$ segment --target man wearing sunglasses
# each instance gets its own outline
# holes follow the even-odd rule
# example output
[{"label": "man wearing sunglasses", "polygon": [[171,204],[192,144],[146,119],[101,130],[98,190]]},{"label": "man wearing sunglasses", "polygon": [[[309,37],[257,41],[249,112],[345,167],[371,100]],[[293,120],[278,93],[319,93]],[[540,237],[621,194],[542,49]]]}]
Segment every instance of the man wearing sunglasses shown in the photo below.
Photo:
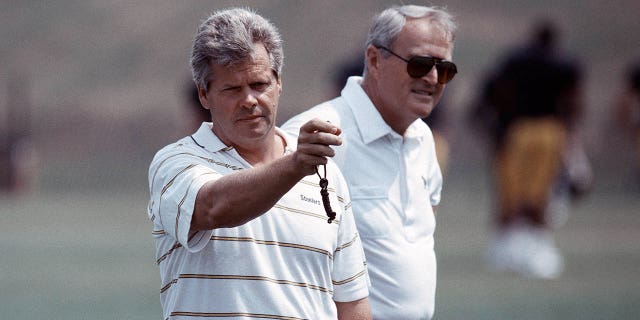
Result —
[{"label": "man wearing sunglasses", "polygon": [[436,276],[436,259],[434,249],[435,210],[440,200],[442,176],[436,157],[433,136],[429,128],[421,119],[428,116],[440,100],[446,85],[457,74],[457,68],[451,60],[456,26],[450,14],[438,8],[408,5],[392,7],[377,15],[368,35],[365,52],[365,68],[362,77],[349,77],[340,97],[319,105],[289,120],[282,128],[296,135],[302,123],[314,118],[329,121],[342,129],[342,145],[334,148],[336,152],[334,159],[345,176],[350,190],[353,210],[364,249],[372,285],[369,298],[374,319],[427,319],[433,316],[434,311]]}]

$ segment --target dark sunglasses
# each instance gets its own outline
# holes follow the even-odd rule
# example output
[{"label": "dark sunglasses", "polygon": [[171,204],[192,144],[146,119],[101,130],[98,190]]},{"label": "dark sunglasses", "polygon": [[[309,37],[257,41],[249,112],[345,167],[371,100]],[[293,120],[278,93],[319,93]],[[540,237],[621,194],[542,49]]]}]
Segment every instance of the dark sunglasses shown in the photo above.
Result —
[{"label": "dark sunglasses", "polygon": [[438,78],[438,84],[445,84],[452,80],[457,72],[457,67],[453,62],[428,56],[414,56],[407,60],[385,47],[381,46],[376,46],[376,48],[385,50],[403,61],[407,63],[407,73],[413,78],[420,78],[429,73],[434,66],[436,67]]}]

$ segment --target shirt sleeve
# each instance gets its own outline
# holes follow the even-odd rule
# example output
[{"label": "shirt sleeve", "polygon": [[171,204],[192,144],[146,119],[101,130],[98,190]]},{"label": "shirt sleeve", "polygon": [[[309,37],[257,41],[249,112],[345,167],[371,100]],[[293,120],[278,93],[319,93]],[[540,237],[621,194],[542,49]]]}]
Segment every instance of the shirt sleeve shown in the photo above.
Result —
[{"label": "shirt sleeve", "polygon": [[429,155],[429,164],[428,175],[429,187],[428,191],[431,205],[436,206],[440,203],[441,197],[441,193],[443,185],[443,178],[436,154],[435,146],[435,142],[433,136],[430,131],[429,143],[428,147],[430,148]]},{"label": "shirt sleeve", "polygon": [[436,206],[440,203],[443,180],[442,174],[438,164],[437,159],[436,159],[431,162],[433,163],[430,177],[430,181],[434,183],[429,184],[430,188],[429,193],[430,191],[430,201],[432,206]]},{"label": "shirt sleeve", "polygon": [[[332,273],[332,280],[334,288],[334,293],[333,300],[339,302],[346,302],[358,300],[367,297],[369,293],[368,289],[370,282],[366,266],[364,252],[352,212],[351,203],[347,186],[341,174],[337,174],[333,179],[338,182],[336,189],[336,193],[339,199],[341,212],[337,246],[334,255],[334,265]],[[335,166],[329,170],[337,172],[338,168]]]},{"label": "shirt sleeve", "polygon": [[206,165],[201,158],[183,150],[176,149],[168,151],[165,148],[158,153],[150,165],[149,176],[149,184],[151,196],[149,210],[150,218],[154,221],[155,233],[161,232],[172,237],[190,252],[196,252],[202,249],[208,243],[213,230],[191,232],[190,227],[198,191],[206,182],[218,179],[221,175]]}]

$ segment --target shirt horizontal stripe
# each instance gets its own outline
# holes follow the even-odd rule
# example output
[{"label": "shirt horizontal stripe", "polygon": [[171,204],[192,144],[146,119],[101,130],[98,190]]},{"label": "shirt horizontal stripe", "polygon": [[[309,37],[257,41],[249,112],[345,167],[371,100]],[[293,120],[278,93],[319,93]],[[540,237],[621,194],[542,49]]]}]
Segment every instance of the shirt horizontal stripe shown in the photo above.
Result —
[{"label": "shirt horizontal stripe", "polygon": [[273,245],[298,249],[306,250],[320,253],[325,255],[329,257],[329,258],[333,258],[332,254],[326,250],[314,247],[298,244],[285,242],[266,240],[261,240],[248,237],[230,237],[216,236],[212,236],[210,240],[226,241],[230,241],[249,242],[262,245]]},{"label": "shirt horizontal stripe", "polygon": [[[255,276],[233,275],[220,275],[198,274],[181,274],[178,279],[195,279],[218,280],[230,280],[253,281],[264,281],[279,284],[286,285],[290,285],[294,286],[307,288],[331,294],[333,293],[333,291],[323,287],[307,283],[280,279],[276,279],[264,276]],[[343,281],[345,283],[351,281],[348,279]],[[355,276],[351,278],[350,279],[355,278]]]},{"label": "shirt horizontal stripe", "polygon": [[[330,259],[333,259],[333,254],[326,250],[314,247],[299,244],[284,242],[268,240],[262,240],[246,237],[232,237],[216,236],[212,236],[210,239],[213,241],[230,241],[247,242],[256,244],[261,245],[272,245],[297,249],[305,250],[315,252],[325,255]],[[181,243],[177,243],[155,261],[158,264],[164,260],[172,253],[177,249],[182,247]],[[165,234],[164,230],[154,231],[154,234],[160,235],[161,234]],[[340,249],[341,249],[349,245],[348,244],[344,244]]]},{"label": "shirt horizontal stripe", "polygon": [[358,234],[356,233],[352,239],[352,240],[344,244],[337,247],[335,251],[336,252],[340,251],[354,244],[358,238]]},{"label": "shirt horizontal stripe", "polygon": [[339,281],[332,280],[332,283],[335,285],[342,285],[353,281],[358,278],[362,276],[366,273],[366,269],[364,269],[355,275],[349,278]]},{"label": "shirt horizontal stripe", "polygon": [[292,317],[288,316],[274,315],[267,314],[247,313],[242,312],[232,313],[214,313],[192,312],[176,311],[171,313],[171,316],[178,316],[201,317],[246,317],[264,319],[270,319],[293,320],[302,320],[303,318]]},{"label": "shirt horizontal stripe", "polygon": [[182,246],[180,243],[176,242],[174,246],[170,248],[167,252],[157,259],[156,262],[158,264],[164,260],[175,250],[182,247]]},{"label": "shirt horizontal stripe", "polygon": [[[320,219],[325,220],[328,218],[324,215],[315,214],[315,213],[303,210],[283,206],[279,204],[275,204],[273,207],[291,212],[305,215]],[[336,224],[340,225],[338,224],[341,222],[337,219],[330,222]]]}]

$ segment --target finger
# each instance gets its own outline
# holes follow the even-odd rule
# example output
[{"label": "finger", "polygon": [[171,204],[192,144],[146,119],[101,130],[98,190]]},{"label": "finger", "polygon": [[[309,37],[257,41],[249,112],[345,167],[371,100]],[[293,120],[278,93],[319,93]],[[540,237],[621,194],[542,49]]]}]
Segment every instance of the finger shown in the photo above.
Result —
[{"label": "finger", "polygon": [[327,122],[317,119],[313,119],[306,123],[301,127],[298,139],[299,145],[307,143],[329,145],[342,145],[342,140],[338,135],[341,131],[338,127]]},{"label": "finger", "polygon": [[[342,132],[340,127],[336,126],[334,127],[338,130],[335,132],[334,133],[334,134],[339,136],[339,134],[340,136]],[[326,122],[330,124],[331,124],[331,123],[328,119]]]},{"label": "finger", "polygon": [[341,129],[327,121],[322,120],[317,118],[314,118],[303,125],[300,129],[300,133],[307,132],[305,133],[324,132],[329,133],[337,135],[341,132]]},{"label": "finger", "polygon": [[319,132],[314,133],[316,134],[311,135],[312,141],[310,141],[310,142],[318,144],[327,145],[333,145],[338,146],[342,144],[342,138],[337,135],[331,133]]},{"label": "finger", "polygon": [[297,150],[300,153],[312,156],[319,157],[331,157],[335,156],[335,151],[330,146],[323,144],[318,144],[307,143],[303,144],[299,144]]},{"label": "finger", "polygon": [[298,150],[294,153],[294,158],[298,166],[304,169],[305,174],[311,174],[315,173],[316,167],[322,165],[326,165],[328,161],[326,157],[316,156],[303,153]]},{"label": "finger", "polygon": [[298,148],[303,147],[306,145],[337,146],[342,145],[342,139],[338,136],[330,133],[318,132],[312,133],[305,133],[301,134],[298,138]]}]

